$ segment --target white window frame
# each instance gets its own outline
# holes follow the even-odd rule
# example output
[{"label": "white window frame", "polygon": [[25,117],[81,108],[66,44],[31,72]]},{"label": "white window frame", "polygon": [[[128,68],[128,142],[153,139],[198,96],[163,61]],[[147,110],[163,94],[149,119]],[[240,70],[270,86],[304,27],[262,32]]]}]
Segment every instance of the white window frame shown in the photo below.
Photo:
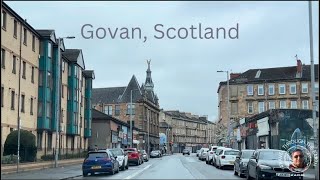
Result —
[{"label": "white window frame", "polygon": [[[275,85],[273,84],[269,84],[268,87],[268,94],[270,95],[274,95],[275,93]],[[272,89],[272,94],[270,90]]]},{"label": "white window frame", "polygon": [[[282,109],[286,109],[287,107],[286,100],[280,100],[279,103],[279,108]],[[282,106],[282,102],[284,102],[284,106]]]},{"label": "white window frame", "polygon": [[[284,84],[279,84],[279,94],[282,95],[286,94],[286,85]],[[281,90],[282,86],[284,88],[284,92],[282,94]]]},{"label": "white window frame", "polygon": [[[275,101],[269,101],[269,109],[275,109],[275,105],[276,107],[275,102]],[[271,105],[272,103],[273,107]]]},{"label": "white window frame", "polygon": [[[306,82],[304,83],[302,83],[301,86],[301,93],[308,93],[308,83]],[[304,91],[305,88],[306,91]]]},{"label": "white window frame", "polygon": [[[254,111],[253,106],[254,108],[253,103],[254,102],[248,102],[247,105],[247,110],[248,114],[253,114]],[[250,107],[251,107],[252,111],[251,113],[250,111]],[[251,105],[251,106],[250,106],[250,105]]]},{"label": "white window frame", "polygon": [[263,102],[258,102],[258,112],[261,113],[265,111],[265,103]]},{"label": "white window frame", "polygon": [[[296,94],[297,92],[297,88],[296,83],[292,83],[289,85],[290,89],[290,94]],[[294,91],[292,91],[292,89],[294,86]]]},{"label": "white window frame", "polygon": [[[249,85],[247,85],[247,94],[248,96],[252,96],[254,91],[253,85],[251,84]],[[252,91],[248,91],[250,90],[250,86]]]},{"label": "white window frame", "polygon": [[[309,109],[309,101],[307,100],[302,100],[302,109]],[[305,103],[306,103],[306,104],[305,105]]]},{"label": "white window frame", "polygon": [[[297,101],[296,100],[292,100],[291,102],[290,100],[290,108],[293,109],[297,109],[298,108],[297,103]],[[294,105],[295,103],[295,107]]]},{"label": "white window frame", "polygon": [[[258,95],[261,95],[259,96],[264,95],[264,85],[263,84],[259,84],[258,87]],[[262,93],[260,93],[260,90],[262,90]]]}]

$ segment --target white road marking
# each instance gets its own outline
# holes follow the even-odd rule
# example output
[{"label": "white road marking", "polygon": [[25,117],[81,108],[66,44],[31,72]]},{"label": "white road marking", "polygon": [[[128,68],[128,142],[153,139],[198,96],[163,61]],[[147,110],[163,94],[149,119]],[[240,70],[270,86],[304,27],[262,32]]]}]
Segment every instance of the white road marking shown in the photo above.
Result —
[{"label": "white road marking", "polygon": [[127,177],[123,179],[131,179],[139,174],[143,171],[151,167],[152,164],[149,165],[145,167],[139,171],[136,172],[131,175],[130,175]]}]

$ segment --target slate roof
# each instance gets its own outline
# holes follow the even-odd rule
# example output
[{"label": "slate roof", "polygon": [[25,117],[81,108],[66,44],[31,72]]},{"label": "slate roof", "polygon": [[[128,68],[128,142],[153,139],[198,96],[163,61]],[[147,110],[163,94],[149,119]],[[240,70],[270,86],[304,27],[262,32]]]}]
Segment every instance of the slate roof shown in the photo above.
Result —
[{"label": "slate roof", "polygon": [[199,123],[207,123],[207,121],[210,122],[207,120],[202,119],[202,117],[197,118],[195,117],[191,117],[187,116],[185,112],[179,112],[178,110],[176,111],[164,111],[164,113],[173,117],[178,118],[183,120],[192,121],[197,121]]},{"label": "slate roof", "polygon": [[92,91],[92,102],[93,104],[102,103],[108,104],[117,103],[119,102],[119,98],[123,93],[126,87],[112,87],[108,88],[93,88]]},{"label": "slate roof", "polygon": [[[67,58],[70,62],[77,63],[81,68],[85,69],[85,67],[82,51],[81,49],[65,49],[65,52],[62,52],[62,55]],[[80,55],[80,59],[79,57]]]},{"label": "slate roof", "polygon": [[51,36],[55,31],[54,30],[46,29],[38,29],[36,30],[41,36],[46,37],[51,37]]},{"label": "slate roof", "polygon": [[83,70],[82,73],[83,73],[85,77],[94,79],[95,78],[94,73],[94,71],[92,70]]},{"label": "slate roof", "polygon": [[[311,79],[311,66],[309,65],[302,65],[302,78],[296,77],[297,70],[297,66],[279,67],[274,68],[256,69],[250,69],[243,73],[239,76],[235,78],[229,80],[230,85],[231,84],[241,84],[250,83],[267,82],[284,81],[297,79],[301,80],[310,81]],[[318,64],[315,64],[315,77],[317,80],[319,75],[318,68]],[[217,92],[219,92],[221,85],[224,85],[228,83],[225,81],[223,81],[219,83],[219,87]],[[259,70],[261,71],[259,78],[255,78],[256,75]]]}]

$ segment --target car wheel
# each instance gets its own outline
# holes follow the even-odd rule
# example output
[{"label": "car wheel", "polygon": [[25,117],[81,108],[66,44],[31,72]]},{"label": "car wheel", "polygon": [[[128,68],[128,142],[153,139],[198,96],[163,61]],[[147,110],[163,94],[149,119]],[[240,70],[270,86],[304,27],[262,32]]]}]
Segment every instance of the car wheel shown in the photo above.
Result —
[{"label": "car wheel", "polygon": [[208,164],[208,161],[206,159],[206,164]]},{"label": "car wheel", "polygon": [[87,177],[88,175],[88,173],[83,172],[83,177]]},{"label": "car wheel", "polygon": [[125,167],[127,170],[129,168],[129,164],[128,161]]},{"label": "car wheel", "polygon": [[113,166],[111,173],[113,176],[115,173],[114,167]]},{"label": "car wheel", "polygon": [[126,170],[125,169],[125,161],[123,161],[121,168],[122,171]]},{"label": "car wheel", "polygon": [[255,180],[259,180],[260,179],[257,172],[256,171],[256,176]]},{"label": "car wheel", "polygon": [[247,180],[251,180],[251,178],[249,174],[249,169],[247,169],[246,178]]},{"label": "car wheel", "polygon": [[117,172],[115,173],[119,173],[120,169],[118,164]]}]

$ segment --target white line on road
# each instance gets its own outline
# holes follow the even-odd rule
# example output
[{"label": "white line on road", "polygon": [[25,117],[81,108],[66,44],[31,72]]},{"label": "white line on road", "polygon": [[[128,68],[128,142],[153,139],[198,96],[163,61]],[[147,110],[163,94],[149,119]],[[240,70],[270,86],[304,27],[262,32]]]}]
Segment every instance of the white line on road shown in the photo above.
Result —
[{"label": "white line on road", "polygon": [[126,179],[131,179],[139,174],[143,171],[151,167],[152,164],[151,164],[147,166],[139,171],[138,171],[133,174],[128,176],[129,177],[123,178]]}]

